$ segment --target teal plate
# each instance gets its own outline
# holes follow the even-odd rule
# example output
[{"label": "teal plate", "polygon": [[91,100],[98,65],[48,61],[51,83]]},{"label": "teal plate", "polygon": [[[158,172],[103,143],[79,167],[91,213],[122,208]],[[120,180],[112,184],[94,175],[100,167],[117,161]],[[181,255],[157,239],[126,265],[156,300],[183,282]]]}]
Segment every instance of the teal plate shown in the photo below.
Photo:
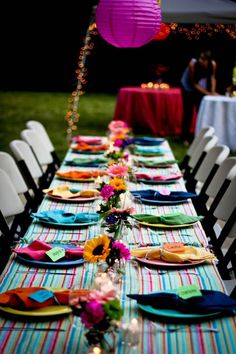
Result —
[{"label": "teal plate", "polygon": [[48,221],[48,222],[46,221],[42,221],[38,219],[34,218],[34,221],[44,224],[52,225],[60,227],[60,226],[67,227],[85,227],[90,225],[94,225],[98,223],[100,221],[98,220],[99,221],[94,221],[83,223],[59,223]]},{"label": "teal plate", "polygon": [[208,318],[214,317],[221,314],[221,312],[214,312],[201,314],[193,313],[184,313],[176,310],[168,309],[156,309],[149,305],[146,305],[138,304],[138,307],[145,312],[149,313],[150,314],[168,318],[188,319]]}]

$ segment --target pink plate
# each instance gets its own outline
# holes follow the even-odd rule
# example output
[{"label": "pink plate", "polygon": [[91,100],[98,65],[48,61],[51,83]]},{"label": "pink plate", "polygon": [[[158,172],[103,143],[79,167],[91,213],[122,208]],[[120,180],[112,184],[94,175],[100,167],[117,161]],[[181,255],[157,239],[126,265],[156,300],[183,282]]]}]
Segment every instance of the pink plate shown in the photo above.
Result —
[{"label": "pink plate", "polygon": [[54,200],[65,202],[65,201],[72,202],[89,202],[99,198],[98,196],[91,197],[87,198],[83,197],[67,198],[63,198],[58,196],[54,196],[49,194],[47,194],[48,197],[52,199],[56,199]]},{"label": "pink plate", "polygon": [[193,262],[177,263],[173,263],[167,262],[160,260],[149,260],[145,258],[142,258],[136,257],[136,260],[142,263],[152,265],[164,267],[188,267],[197,265],[205,262],[205,260],[204,260]]}]

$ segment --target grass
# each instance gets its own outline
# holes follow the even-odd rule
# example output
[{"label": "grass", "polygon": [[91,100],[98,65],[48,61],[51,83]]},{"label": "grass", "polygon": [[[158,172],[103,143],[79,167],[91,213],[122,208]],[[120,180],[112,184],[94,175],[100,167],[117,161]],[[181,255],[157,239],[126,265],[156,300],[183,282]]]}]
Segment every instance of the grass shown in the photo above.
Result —
[{"label": "grass", "polygon": [[[1,126],[0,133],[0,150],[9,152],[9,143],[15,139],[20,139],[20,133],[25,127],[27,120],[36,120],[41,122],[45,127],[55,147],[57,153],[62,160],[68,147],[66,139],[66,123],[64,119],[68,106],[67,100],[71,95],[66,93],[16,92],[0,92],[0,122]],[[78,134],[83,135],[97,135],[101,136],[106,134],[107,126],[112,119],[115,107],[116,96],[108,94],[87,94],[81,97],[80,104],[80,116]],[[186,151],[186,149],[181,142],[178,142],[176,138],[172,137],[168,139],[175,155],[178,160],[182,159]]]}]

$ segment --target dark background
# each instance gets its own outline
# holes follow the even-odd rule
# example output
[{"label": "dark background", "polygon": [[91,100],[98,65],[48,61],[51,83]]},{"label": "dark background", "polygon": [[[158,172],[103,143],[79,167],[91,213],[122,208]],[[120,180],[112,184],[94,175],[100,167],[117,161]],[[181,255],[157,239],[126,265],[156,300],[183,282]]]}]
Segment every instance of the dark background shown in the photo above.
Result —
[{"label": "dark background", "polygon": [[[70,3],[62,4],[55,3],[55,7],[48,8],[48,5],[31,4],[24,7],[22,4],[14,4],[14,9],[9,6],[3,13],[2,44],[2,56],[0,90],[54,91],[71,92],[75,87],[77,82],[75,74],[78,56],[89,21],[92,7],[98,1],[81,0],[75,4]],[[93,51],[87,60],[88,80],[86,91],[91,92],[108,92],[115,93],[120,86],[137,85],[143,82],[147,82],[151,77],[151,68],[154,63],[164,62],[170,66],[171,85],[179,85],[179,80],[183,70],[191,58],[197,56],[201,49],[211,49],[218,66],[217,74],[218,82],[218,91],[224,93],[225,89],[231,82],[231,74],[236,58],[236,41],[226,34],[215,34],[213,38],[203,37],[198,41],[194,40],[189,41],[186,37],[172,34],[166,41],[154,41],[140,48],[126,49],[118,49],[105,42],[99,35],[95,37],[95,45]]]}]

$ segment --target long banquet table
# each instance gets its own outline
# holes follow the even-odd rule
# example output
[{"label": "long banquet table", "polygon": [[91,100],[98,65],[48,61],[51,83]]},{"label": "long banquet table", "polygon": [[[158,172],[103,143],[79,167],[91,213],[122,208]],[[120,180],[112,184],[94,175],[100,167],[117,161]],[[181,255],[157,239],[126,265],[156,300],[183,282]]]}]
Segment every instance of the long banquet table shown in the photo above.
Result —
[{"label": "long banquet table", "polygon": [[[124,311],[123,322],[129,322],[134,318],[138,319],[140,326],[140,339],[137,348],[128,348],[124,345],[121,334],[117,334],[116,353],[178,354],[209,354],[236,353],[236,316],[217,317],[196,322],[192,321],[186,323],[181,321],[177,324],[169,318],[148,316],[139,310],[135,301],[125,297],[130,293],[146,293],[163,290],[175,289],[183,285],[196,284],[203,289],[213,289],[225,292],[225,288],[214,263],[207,263],[189,268],[180,269],[171,269],[166,272],[162,272],[157,268],[148,268],[138,265],[134,262],[127,262],[125,275],[120,285],[120,297]],[[84,329],[79,318],[71,315],[45,318],[44,322],[35,317],[32,323],[24,321],[21,317],[12,318],[2,312],[0,319],[0,327],[1,332],[0,349],[0,354],[51,353],[62,354],[84,353],[88,350],[84,333]],[[91,264],[84,264],[70,269],[56,269],[32,268],[16,261],[13,254],[0,278],[0,292],[17,287],[30,287],[35,286],[55,288],[71,288],[75,286],[82,288],[91,288],[94,278],[95,266]],[[125,238],[130,247],[137,247],[134,243],[161,243],[175,241],[188,242],[197,242],[207,246],[207,238],[199,222],[191,227],[181,229],[153,230],[144,227],[138,228],[134,227]],[[50,243],[55,243],[76,241],[83,242],[99,234],[100,230],[99,224],[94,225],[87,228],[66,228],[62,229],[33,222],[19,244],[22,248],[36,239]],[[159,214],[178,211],[191,215],[196,215],[192,202],[188,201],[187,203],[170,206],[151,206],[138,203],[133,205],[136,212]],[[56,202],[45,197],[39,210],[56,209],[62,209],[73,212],[86,211],[94,211],[96,202],[77,203],[63,202]],[[55,177],[51,186],[63,184],[73,185],[73,187],[94,187],[94,183],[84,183],[64,181]],[[173,184],[164,185],[171,190],[185,190],[184,180],[180,179]],[[166,140],[163,145],[167,152],[165,156],[170,159],[174,157]],[[149,188],[148,185],[129,183],[129,189]],[[76,168],[62,165],[61,170],[71,170]],[[167,173],[168,168],[160,168],[157,172]],[[66,158],[77,156],[69,150]],[[170,170],[179,171],[176,164]],[[5,327],[12,327],[11,331],[1,329]],[[153,186],[157,191],[164,186]],[[142,171],[157,171],[155,170],[142,168]],[[64,331],[53,332],[49,329],[56,329]],[[16,330],[23,325],[24,330]],[[204,331],[210,327],[213,331]],[[33,327],[38,330],[29,330]],[[158,330],[160,325],[163,330]],[[174,325],[175,330],[171,331]]]}]

